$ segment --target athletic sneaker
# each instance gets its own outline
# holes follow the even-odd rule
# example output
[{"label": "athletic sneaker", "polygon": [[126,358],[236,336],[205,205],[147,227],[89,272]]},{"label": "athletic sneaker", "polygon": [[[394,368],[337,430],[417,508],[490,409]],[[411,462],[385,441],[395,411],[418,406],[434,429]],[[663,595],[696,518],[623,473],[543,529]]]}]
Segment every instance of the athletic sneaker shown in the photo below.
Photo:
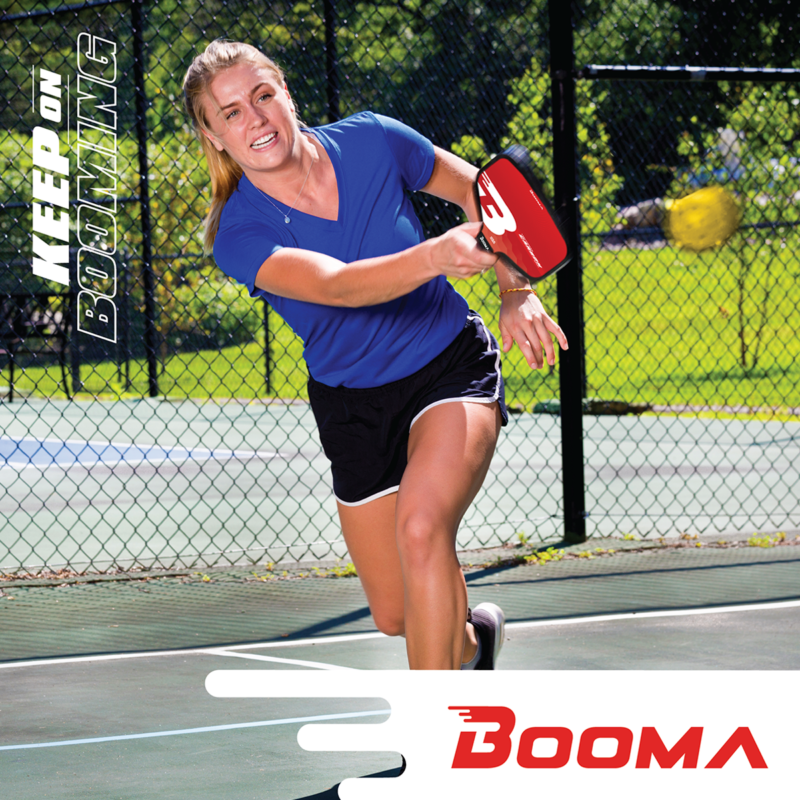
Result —
[{"label": "athletic sneaker", "polygon": [[481,655],[475,670],[494,670],[500,652],[503,645],[505,616],[501,608],[493,603],[481,603],[471,613],[471,620],[481,644]]}]

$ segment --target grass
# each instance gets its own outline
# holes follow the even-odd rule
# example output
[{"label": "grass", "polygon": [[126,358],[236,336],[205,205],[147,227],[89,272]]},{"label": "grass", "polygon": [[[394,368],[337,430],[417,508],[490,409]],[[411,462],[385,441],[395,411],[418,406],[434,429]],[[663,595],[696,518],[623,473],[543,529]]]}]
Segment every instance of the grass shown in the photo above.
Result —
[{"label": "grass", "polygon": [[[265,397],[265,357],[262,345],[252,343],[247,345],[173,355],[161,360],[158,382],[161,396],[183,398],[229,398],[256,399]],[[272,329],[271,397],[307,399],[306,383],[307,373],[302,357],[302,343],[282,321]],[[90,395],[102,399],[147,397],[148,393],[148,376],[146,360],[140,358],[129,361],[129,386],[125,386],[118,373],[117,365],[108,361],[96,363],[83,362],[81,369],[83,390],[77,397]],[[55,364],[47,368],[38,367],[28,368],[22,375],[16,370],[14,388],[24,394],[43,397],[65,397],[63,387],[60,383],[60,368]],[[8,384],[8,370],[4,369],[0,378],[0,386]]]},{"label": "grass", "polygon": [[[777,406],[800,405],[800,364],[800,341],[796,335],[800,325],[800,285],[800,261],[785,248],[764,248],[754,253],[759,260],[748,266],[750,274],[744,290],[745,338],[749,355],[747,367],[741,364],[737,276],[740,267],[734,246],[702,254],[689,254],[669,248],[645,251],[596,251],[584,259],[584,289],[587,307],[595,310],[586,317],[586,354],[589,394],[657,404]],[[766,284],[770,285],[766,321],[762,332],[758,364],[751,364]]]},{"label": "grass", "polygon": [[[742,265],[733,246],[703,254],[690,254],[668,247],[650,250],[626,249],[618,251],[584,248],[585,341],[588,396],[659,405],[800,407],[800,266],[793,247],[754,248],[744,295],[743,313],[758,321],[766,281],[771,287],[757,365],[741,366],[737,273]],[[164,395],[173,397],[257,399],[265,396],[264,349],[255,344],[170,356],[163,360],[158,389]],[[302,344],[287,326],[273,315],[271,397],[306,399],[306,372],[302,357]],[[559,396],[558,369],[530,370],[516,347],[503,359],[508,401],[529,409],[538,401]],[[102,398],[147,396],[146,363],[140,359],[130,362],[131,386],[126,390],[118,380],[116,365],[107,362],[82,365],[84,393]],[[499,338],[497,320],[500,304],[493,276],[456,284],[473,309],[479,310]],[[16,376],[16,390],[36,396],[63,396],[57,366],[46,369],[35,366]],[[556,317],[555,278],[536,286],[547,309]],[[750,355],[755,347],[753,323],[744,327]],[[0,385],[8,382],[8,369],[3,369]]]}]

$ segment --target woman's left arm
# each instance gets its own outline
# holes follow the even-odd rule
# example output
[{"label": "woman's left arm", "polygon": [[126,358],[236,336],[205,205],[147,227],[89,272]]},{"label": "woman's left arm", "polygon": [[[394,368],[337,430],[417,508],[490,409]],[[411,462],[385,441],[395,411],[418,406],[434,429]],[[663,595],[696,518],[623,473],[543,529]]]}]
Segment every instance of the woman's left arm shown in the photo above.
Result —
[{"label": "woman's left arm", "polygon": [[[516,341],[531,368],[538,369],[542,367],[545,359],[551,366],[555,364],[555,352],[551,334],[555,336],[562,350],[568,348],[566,337],[560,327],[545,311],[538,297],[531,292],[519,291],[502,294],[499,324],[502,341],[503,352],[507,353]],[[422,191],[459,205],[472,223],[481,219],[475,196],[474,183],[478,172],[477,168],[450,152],[435,146],[435,161],[431,177]],[[530,283],[514,270],[505,266],[498,260],[495,269],[500,291],[530,288]]]}]

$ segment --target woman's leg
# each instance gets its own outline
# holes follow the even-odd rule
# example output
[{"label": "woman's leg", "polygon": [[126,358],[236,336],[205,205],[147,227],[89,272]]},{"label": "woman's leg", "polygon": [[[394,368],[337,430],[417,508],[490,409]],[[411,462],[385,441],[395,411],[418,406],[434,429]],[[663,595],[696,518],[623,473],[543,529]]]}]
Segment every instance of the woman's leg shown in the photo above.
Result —
[{"label": "woman's leg", "polygon": [[387,635],[406,635],[406,615],[411,614],[413,632],[408,635],[409,662],[412,668],[458,668],[462,660],[469,661],[475,653],[477,644],[472,626],[466,624],[466,585],[455,552],[455,536],[461,519],[479,489],[488,470],[501,422],[497,405],[453,402],[434,407],[425,412],[412,428],[409,444],[409,463],[401,483],[400,491],[359,506],[338,505],[340,520],[350,556],[355,564],[377,628]]},{"label": "woman's leg", "polygon": [[[459,669],[465,649],[465,621],[467,612],[466,584],[456,555],[455,540],[460,521],[482,484],[489,467],[501,425],[501,416],[497,403],[449,402],[428,409],[414,424],[410,433],[408,463],[396,499],[396,522],[397,550],[403,580],[405,605],[404,624],[411,669]],[[474,653],[474,638],[470,642],[467,655]]]},{"label": "woman's leg", "polygon": [[379,630],[390,636],[404,635],[404,588],[395,532],[396,492],[358,506],[348,506],[338,503],[339,516],[348,552],[356,568],[367,598],[374,621]]},{"label": "woman's leg", "polygon": [[[405,592],[396,538],[395,525],[396,493],[360,506],[346,506],[338,504],[340,519],[349,554],[356,568],[367,598],[373,618],[379,630],[389,636],[404,635]],[[465,629],[465,644],[462,662],[469,662],[477,651],[477,641],[473,626],[467,622]]]}]

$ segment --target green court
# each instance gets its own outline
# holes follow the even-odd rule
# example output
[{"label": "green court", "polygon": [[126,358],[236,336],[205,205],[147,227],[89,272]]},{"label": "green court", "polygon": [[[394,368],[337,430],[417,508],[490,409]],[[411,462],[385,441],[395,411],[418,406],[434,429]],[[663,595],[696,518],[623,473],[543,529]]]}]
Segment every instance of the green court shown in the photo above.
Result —
[{"label": "green court", "polygon": [[[73,402],[34,400],[0,405],[0,476],[7,491],[0,497],[0,511],[6,523],[0,537],[0,569],[24,565],[90,564],[101,569],[111,566],[171,567],[345,557],[327,466],[307,404],[225,403],[157,400]],[[800,423],[733,419],[709,419],[655,415],[584,417],[588,529],[591,536],[629,535],[660,536],[791,530],[800,527]],[[501,436],[489,476],[462,524],[458,541],[461,549],[494,546],[523,536],[537,542],[558,541],[563,527],[560,418],[545,414],[514,414]]]},{"label": "green court", "polygon": [[[245,569],[151,578],[13,582],[4,584],[0,601],[0,706],[4,722],[0,735],[0,773],[9,796],[24,798],[221,798],[336,798],[333,786],[346,777],[399,773],[400,757],[393,753],[307,753],[295,742],[298,729],[307,722],[324,719],[378,723],[386,718],[384,700],[223,700],[210,697],[203,688],[206,675],[215,669],[406,669],[404,642],[376,632],[357,579],[313,577],[258,581]],[[589,686],[581,681],[581,670],[774,670],[778,681],[782,671],[800,669],[800,550],[789,538],[781,545],[760,548],[739,543],[643,547],[638,543],[601,541],[613,554],[599,554],[595,543],[565,549],[568,557],[545,564],[514,564],[507,549],[483,553],[492,566],[465,568],[472,605],[489,599],[503,606],[509,619],[500,669],[563,671],[558,686],[523,685],[520,693],[625,691],[624,685]]]}]

